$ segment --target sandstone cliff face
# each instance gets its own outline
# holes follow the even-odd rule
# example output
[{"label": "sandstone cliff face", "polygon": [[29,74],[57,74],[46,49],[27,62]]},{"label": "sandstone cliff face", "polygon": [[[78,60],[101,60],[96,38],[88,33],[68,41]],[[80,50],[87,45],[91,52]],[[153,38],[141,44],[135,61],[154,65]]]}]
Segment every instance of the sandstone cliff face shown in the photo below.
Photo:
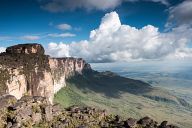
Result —
[{"label": "sandstone cliff face", "polygon": [[67,78],[71,77],[77,73],[81,74],[85,69],[91,69],[89,64],[86,63],[83,59],[69,58],[52,58],[44,54],[44,48],[39,44],[22,44],[7,48],[6,52],[0,54],[0,95],[8,94],[13,95],[18,99],[19,99],[24,95],[40,96],[47,97],[51,103],[55,93],[61,89],[62,87],[67,86],[65,82]]},{"label": "sandstone cliff face", "polygon": [[82,72],[85,66],[86,66],[86,62],[82,59],[78,58],[80,59],[70,58],[49,58],[49,63],[51,71],[53,77],[54,89],[54,93],[58,92],[62,87],[66,86],[65,80],[70,77],[74,75],[76,73],[82,74]]}]

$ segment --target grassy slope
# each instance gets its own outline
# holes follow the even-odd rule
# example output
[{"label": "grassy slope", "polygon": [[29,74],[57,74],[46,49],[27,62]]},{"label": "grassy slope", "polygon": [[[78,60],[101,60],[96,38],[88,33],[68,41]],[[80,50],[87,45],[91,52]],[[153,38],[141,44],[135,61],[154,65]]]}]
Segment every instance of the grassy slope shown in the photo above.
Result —
[{"label": "grassy slope", "polygon": [[[93,106],[105,109],[110,112],[114,114],[118,114],[124,117],[130,117],[139,118],[147,115],[159,121],[166,120],[170,121],[171,123],[175,123],[182,126],[186,128],[190,128],[192,125],[190,112],[186,110],[178,103],[177,98],[170,94],[165,91],[159,89],[155,89],[149,85],[140,81],[133,80],[121,77],[109,72],[99,73],[95,72],[95,73],[75,77],[69,80],[66,88],[61,89],[55,96],[55,102],[62,104],[63,107],[67,107],[73,105],[82,105]],[[164,101],[156,101],[142,96],[145,95],[154,97],[155,96],[161,96],[165,99],[169,99]]]}]

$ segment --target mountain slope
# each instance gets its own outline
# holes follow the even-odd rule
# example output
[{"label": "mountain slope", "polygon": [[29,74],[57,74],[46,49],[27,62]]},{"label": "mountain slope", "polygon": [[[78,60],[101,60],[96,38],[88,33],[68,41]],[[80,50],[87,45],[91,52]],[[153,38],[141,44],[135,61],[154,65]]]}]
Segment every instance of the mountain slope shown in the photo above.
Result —
[{"label": "mountain slope", "polygon": [[[125,78],[117,75],[111,72],[103,72],[101,73],[93,71],[91,72],[86,72],[82,75],[77,75],[76,77],[70,78],[67,82],[67,87],[60,90],[55,96],[55,102],[59,103],[66,107],[73,105],[82,105],[100,107],[98,108],[104,109],[115,114],[119,114],[124,117],[131,117],[138,118],[143,117],[147,115],[159,121],[162,121],[162,119],[167,120],[180,126],[186,127],[190,127],[192,124],[189,119],[192,117],[189,112],[181,103],[179,99],[165,90],[153,87],[148,84],[141,81]],[[171,118],[174,117],[174,119]]]}]

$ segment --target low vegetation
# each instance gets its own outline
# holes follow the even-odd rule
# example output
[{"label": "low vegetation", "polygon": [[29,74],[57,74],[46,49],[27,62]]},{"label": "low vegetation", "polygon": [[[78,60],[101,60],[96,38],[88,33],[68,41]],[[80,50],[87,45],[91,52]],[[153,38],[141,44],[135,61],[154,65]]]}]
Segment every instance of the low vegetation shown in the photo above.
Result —
[{"label": "low vegetation", "polygon": [[[190,128],[192,125],[190,118],[192,118],[191,114],[190,116],[191,111],[183,106],[177,99],[174,95],[172,95],[166,91],[158,88],[154,88],[148,84],[140,81],[129,79],[122,77],[110,72],[106,72],[102,73],[95,72],[90,74],[90,73],[83,75],[79,75],[68,80],[67,87],[62,89],[56,94],[54,99],[56,103],[60,103],[64,107],[68,107],[72,105],[77,105],[92,106],[107,110],[109,112],[120,115],[124,118],[130,117],[137,118],[137,119],[145,116],[149,116],[159,121],[162,121],[162,119],[170,121],[172,123],[184,128]],[[155,96],[159,98],[154,99]]]}]

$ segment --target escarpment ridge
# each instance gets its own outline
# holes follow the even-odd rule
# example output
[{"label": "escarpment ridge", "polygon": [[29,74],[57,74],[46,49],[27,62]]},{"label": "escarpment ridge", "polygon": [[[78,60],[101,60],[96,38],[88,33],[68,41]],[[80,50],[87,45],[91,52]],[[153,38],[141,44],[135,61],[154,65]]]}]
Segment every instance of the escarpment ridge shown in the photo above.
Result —
[{"label": "escarpment ridge", "polygon": [[41,44],[20,44],[14,46],[8,47],[5,52],[0,54],[0,96],[7,95],[7,94],[15,96],[18,99],[25,95],[38,96],[42,96],[48,98],[51,103],[53,100],[54,94],[66,85],[66,79],[69,78],[77,73],[81,75],[84,70],[91,70],[90,65],[80,58],[53,58],[47,55],[45,55],[45,51]]}]

